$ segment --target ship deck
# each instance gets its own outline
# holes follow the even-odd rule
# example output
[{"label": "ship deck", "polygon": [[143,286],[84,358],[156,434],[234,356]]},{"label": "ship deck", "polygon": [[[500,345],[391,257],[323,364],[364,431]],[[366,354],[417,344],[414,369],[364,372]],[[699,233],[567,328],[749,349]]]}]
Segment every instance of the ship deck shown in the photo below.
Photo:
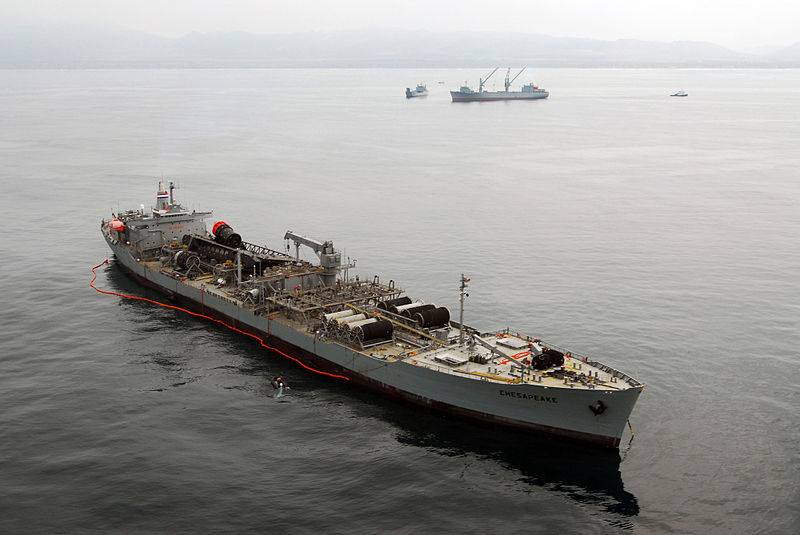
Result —
[{"label": "ship deck", "polygon": [[422,349],[403,342],[393,342],[374,347],[363,352],[377,358],[392,361],[403,360],[410,364],[471,379],[506,384],[534,384],[555,388],[591,389],[612,391],[625,389],[635,386],[627,376],[607,366],[581,358],[565,355],[563,365],[537,371],[525,362],[531,356],[531,349],[538,350],[549,346],[508,330],[492,333],[481,333],[481,338],[494,348],[493,350],[477,345],[458,344],[459,328],[451,326],[447,337],[455,343]]},{"label": "ship deck", "polygon": [[[453,322],[434,333],[426,333],[396,320],[397,316],[373,309],[368,311],[342,297],[337,303],[365,313],[370,316],[388,319],[396,325],[393,338],[364,348],[344,340],[329,339],[325,341],[341,344],[377,360],[392,362],[403,361],[408,364],[467,379],[513,385],[531,384],[552,388],[618,391],[641,386],[638,382],[621,372],[598,362],[564,351],[564,364],[536,371],[531,365],[531,357],[545,349],[555,347],[540,340],[508,329],[483,334],[466,326],[464,330],[475,335],[484,343],[459,343],[460,331],[458,324]],[[241,307],[245,307],[258,312],[256,307],[239,299],[234,288],[215,283],[213,274],[208,273],[194,278],[188,278],[156,261],[142,263],[150,268],[180,279],[182,283],[223,299]],[[303,314],[303,308],[288,309],[275,299],[269,308],[260,313],[296,330],[314,333],[317,328],[313,319]],[[323,336],[317,329],[315,336]],[[464,339],[470,338],[466,333]]]},{"label": "ship deck", "polygon": [[[403,361],[408,364],[469,379],[500,384],[532,384],[553,388],[617,391],[642,386],[638,382],[621,372],[598,362],[564,351],[564,364],[537,371],[530,364],[531,356],[554,346],[508,329],[483,334],[465,326],[465,330],[479,337],[483,344],[459,343],[460,331],[457,323],[451,322],[449,326],[434,333],[423,332],[399,321],[386,312],[361,308],[359,302],[353,303],[342,297],[335,304],[350,307],[369,316],[388,319],[395,324],[395,334],[392,339],[363,348],[344,340],[325,340],[342,345],[378,360],[392,362]],[[215,283],[213,274],[207,273],[195,278],[188,278],[156,261],[144,263],[150,268],[180,279],[185,284],[243,307],[256,311],[258,307],[240,300],[233,288]],[[315,332],[315,321],[302,313],[315,307],[287,309],[279,300],[272,300],[270,308],[260,313],[298,331]],[[465,340],[471,338],[465,333]]]}]

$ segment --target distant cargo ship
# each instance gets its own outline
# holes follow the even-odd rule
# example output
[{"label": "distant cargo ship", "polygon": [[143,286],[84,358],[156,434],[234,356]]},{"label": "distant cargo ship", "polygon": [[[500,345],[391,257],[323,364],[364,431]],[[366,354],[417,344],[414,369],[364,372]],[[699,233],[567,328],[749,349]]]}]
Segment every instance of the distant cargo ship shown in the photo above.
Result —
[{"label": "distant cargo ship", "polygon": [[450,91],[453,102],[487,101],[502,100],[524,100],[543,99],[549,97],[549,92],[531,83],[522,86],[521,91],[508,91],[511,85],[525,69],[524,67],[513,79],[510,79],[511,68],[508,69],[505,79],[505,90],[490,92],[484,90],[484,85],[499,68],[495,68],[485,79],[480,79],[479,84],[479,90],[475,91],[469,87],[466,83],[457,91]]}]

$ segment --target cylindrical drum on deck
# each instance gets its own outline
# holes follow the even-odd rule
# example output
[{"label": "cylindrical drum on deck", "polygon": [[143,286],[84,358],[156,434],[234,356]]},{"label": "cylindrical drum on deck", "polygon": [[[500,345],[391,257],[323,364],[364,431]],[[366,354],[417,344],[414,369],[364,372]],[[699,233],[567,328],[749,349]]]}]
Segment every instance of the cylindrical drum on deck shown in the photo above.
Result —
[{"label": "cylindrical drum on deck", "polygon": [[377,305],[377,308],[384,310],[388,310],[392,306],[398,306],[406,304],[409,304],[413,301],[407,296],[406,296],[384,301],[380,301]]},{"label": "cylindrical drum on deck", "polygon": [[339,312],[329,313],[324,315],[324,321],[327,323],[337,318],[341,318],[354,315],[355,311],[351,309],[340,311]]},{"label": "cylindrical drum on deck", "polygon": [[423,303],[415,302],[417,303],[409,303],[401,305],[393,305],[389,307],[388,311],[392,313],[400,315],[404,310],[418,306]]},{"label": "cylindrical drum on deck", "polygon": [[178,250],[175,254],[173,258],[176,266],[180,268],[184,268],[186,264],[186,259],[189,255],[188,251],[182,250]]},{"label": "cylindrical drum on deck", "polygon": [[402,316],[410,319],[414,317],[415,314],[425,311],[430,310],[437,308],[435,304],[415,304],[415,305],[405,309],[400,312]]},{"label": "cylindrical drum on deck", "polygon": [[232,229],[228,224],[223,221],[216,222],[212,229],[212,233],[214,234],[216,241],[233,248],[238,248],[241,246],[242,242],[241,236]]},{"label": "cylindrical drum on deck", "polygon": [[391,321],[384,319],[378,319],[376,322],[365,324],[355,328],[356,335],[361,342],[368,342],[378,340],[387,340],[391,338],[393,330],[393,325]]},{"label": "cylindrical drum on deck", "polygon": [[354,321],[358,321],[366,319],[366,314],[355,314],[357,315],[352,315],[344,317],[335,318],[333,321],[339,325],[339,327],[345,327],[347,323],[349,323]]},{"label": "cylindrical drum on deck", "polygon": [[376,318],[370,318],[366,319],[352,322],[346,324],[346,329],[351,330],[364,325],[377,322],[379,320]]},{"label": "cylindrical drum on deck", "polygon": [[439,307],[434,309],[421,312],[415,314],[414,318],[420,328],[435,328],[447,325],[450,319],[450,315],[449,310],[445,307]]}]

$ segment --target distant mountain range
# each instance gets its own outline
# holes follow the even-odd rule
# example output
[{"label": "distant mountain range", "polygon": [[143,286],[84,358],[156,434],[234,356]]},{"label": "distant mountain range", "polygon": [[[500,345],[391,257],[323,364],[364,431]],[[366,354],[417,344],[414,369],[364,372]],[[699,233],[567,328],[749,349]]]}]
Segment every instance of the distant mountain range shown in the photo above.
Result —
[{"label": "distant mountain range", "polygon": [[800,43],[769,53],[753,54],[740,53],[711,43],[688,41],[663,42],[636,40],[603,40],[555,37],[539,34],[487,32],[445,32],[378,30],[260,35],[240,32],[214,33],[191,33],[179,38],[167,38],[121,28],[21,26],[0,26],[0,68],[97,68],[178,67],[193,68],[238,67],[481,67],[489,65],[528,65],[538,67],[800,67]]}]

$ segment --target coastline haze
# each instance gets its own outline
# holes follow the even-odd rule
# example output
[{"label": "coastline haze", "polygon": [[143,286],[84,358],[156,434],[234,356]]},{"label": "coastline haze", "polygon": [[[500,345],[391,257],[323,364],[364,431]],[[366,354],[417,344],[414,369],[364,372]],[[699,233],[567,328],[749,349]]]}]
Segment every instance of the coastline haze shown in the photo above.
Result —
[{"label": "coastline haze", "polygon": [[88,23],[65,24],[0,25],[0,68],[338,68],[483,68],[496,65],[527,66],[534,68],[558,67],[605,68],[655,67],[681,68],[800,67],[800,43],[774,51],[743,54],[709,42],[687,41],[660,42],[628,39],[606,40],[556,37],[544,34],[489,31],[359,30],[273,34],[257,34],[240,31],[207,33],[193,32],[180,37],[166,37],[116,26],[100,26]]},{"label": "coastline haze", "polygon": [[243,32],[268,35],[294,33],[347,31],[384,28],[438,32],[472,31],[546,34],[554,36],[604,40],[630,39],[661,42],[682,41],[699,41],[715,43],[740,53],[787,47],[797,42],[796,22],[800,17],[800,7],[795,3],[773,0],[757,4],[711,1],[700,4],[686,0],[650,1],[633,4],[619,0],[597,3],[579,0],[527,2],[514,0],[497,2],[488,10],[483,2],[446,0],[434,3],[411,0],[399,4],[387,1],[361,2],[353,0],[321,1],[292,5],[281,2],[245,0],[230,2],[208,1],[200,2],[178,1],[167,4],[145,0],[134,4],[122,1],[77,0],[66,5],[54,0],[45,0],[34,3],[15,1],[4,3],[4,25],[85,24],[107,27],[119,26],[164,37],[177,38],[193,32]]}]

